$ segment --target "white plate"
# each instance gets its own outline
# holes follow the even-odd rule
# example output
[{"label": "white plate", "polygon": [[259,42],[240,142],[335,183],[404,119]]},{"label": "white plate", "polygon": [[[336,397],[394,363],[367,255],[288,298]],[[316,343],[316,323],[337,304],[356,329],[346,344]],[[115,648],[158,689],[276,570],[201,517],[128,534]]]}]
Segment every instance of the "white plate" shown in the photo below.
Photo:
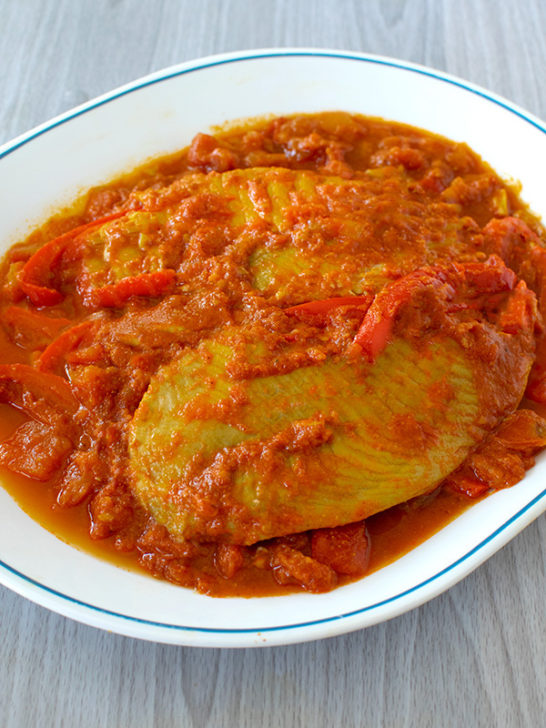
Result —
[{"label": "white plate", "polygon": [[[116,90],[67,113],[12,141],[0,149],[0,196],[5,202],[0,220],[1,252],[76,194],[133,167],[150,157],[170,152],[187,145],[195,133],[230,119],[273,113],[278,114],[342,109],[410,123],[468,143],[502,175],[523,182],[522,196],[536,213],[545,215],[546,127],[541,121],[504,100],[473,85],[432,70],[390,59],[336,51],[284,49],[244,52],[211,57],[169,68]],[[6,492],[0,488],[0,581],[9,588],[50,609],[87,624],[139,638],[187,645],[238,647],[289,643],[333,636],[392,618],[433,598],[471,572],[546,509],[546,461],[544,454],[522,482],[477,504],[408,555],[364,579],[324,595],[301,594],[259,599],[214,599],[110,565],[63,543],[27,517]]]}]

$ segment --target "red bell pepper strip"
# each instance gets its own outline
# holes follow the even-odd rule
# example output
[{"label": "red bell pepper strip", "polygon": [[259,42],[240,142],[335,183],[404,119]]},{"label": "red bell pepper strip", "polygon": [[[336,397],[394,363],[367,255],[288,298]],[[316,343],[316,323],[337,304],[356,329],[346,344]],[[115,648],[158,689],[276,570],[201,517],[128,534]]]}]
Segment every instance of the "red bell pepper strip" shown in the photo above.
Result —
[{"label": "red bell pepper strip", "polygon": [[99,325],[97,321],[84,321],[76,325],[65,331],[58,337],[43,351],[38,360],[37,367],[41,372],[56,372],[66,361],[66,354],[78,346],[84,341],[93,335]]},{"label": "red bell pepper strip", "polygon": [[478,498],[485,494],[490,488],[490,486],[476,477],[456,473],[447,481],[447,485],[453,490],[461,493],[472,499]]},{"label": "red bell pepper strip", "polygon": [[538,236],[534,233],[524,221],[519,218],[509,216],[501,218],[494,218],[489,221],[483,229],[485,249],[500,256],[510,266],[521,257],[522,252],[527,250],[529,244],[538,244],[539,240]]},{"label": "red bell pepper strip", "polygon": [[16,473],[35,480],[46,481],[53,476],[73,448],[70,438],[58,432],[41,422],[30,420],[19,426],[9,438],[0,443],[0,464]]},{"label": "red bell pepper strip", "polygon": [[0,401],[16,407],[41,422],[48,423],[52,415],[59,414],[73,414],[79,409],[79,404],[67,381],[53,374],[38,371],[31,366],[23,364],[6,364],[0,366]]},{"label": "red bell pepper strip", "polygon": [[521,480],[525,472],[531,465],[533,455],[546,446],[546,420],[535,412],[527,409],[521,409],[506,418],[495,433],[483,441],[474,452],[470,454],[461,467],[447,478],[446,483],[450,488],[463,493],[472,498],[479,497],[491,488],[498,489],[508,487]]},{"label": "red bell pepper strip", "polygon": [[546,404],[546,369],[542,363],[537,367],[538,359],[537,362],[531,371],[525,395],[528,399],[540,404]]},{"label": "red bell pepper strip", "polygon": [[515,217],[495,218],[489,221],[483,230],[484,238],[484,248],[497,254],[504,260],[506,264],[525,280],[526,284],[538,295],[542,317],[546,317],[546,250],[543,246],[539,237],[523,220]]},{"label": "red bell pepper strip", "polygon": [[[457,303],[448,310],[469,307],[468,299],[472,300],[485,294],[484,303],[496,293],[513,290],[517,281],[517,276],[513,271],[505,266],[501,259],[492,255],[485,263],[452,264],[444,267],[434,266],[419,269],[387,285],[378,293],[366,314],[360,328],[355,337],[355,342],[372,364],[390,340],[396,319],[402,307],[410,302],[415,294],[426,289],[436,289],[436,295],[447,303],[453,301],[461,292],[462,306]],[[506,313],[506,323],[508,334],[514,326],[514,315],[526,313],[530,295],[524,283],[518,296],[523,300],[514,304],[514,309]],[[518,330],[525,325],[525,320],[520,320]],[[520,302],[525,311],[520,311]],[[529,319],[533,313],[529,309]]]},{"label": "red bell pepper strip", "polygon": [[516,334],[522,330],[529,329],[533,321],[537,321],[537,305],[535,296],[527,287],[524,281],[520,281],[514,290],[508,301],[506,306],[499,316],[499,323],[500,327],[505,333]]},{"label": "red bell pepper strip", "polygon": [[[70,251],[70,244],[83,233],[108,222],[120,218],[128,213],[124,211],[112,214],[77,227],[51,240],[34,253],[22,269],[19,283],[22,290],[35,306],[50,306],[61,302],[64,296],[51,285],[53,269],[58,265],[62,256]],[[72,251],[72,259],[76,260],[82,253],[75,247]]]},{"label": "red bell pepper strip", "polygon": [[534,411],[526,409],[517,410],[517,411],[506,419],[499,428],[495,436],[500,442],[508,448],[530,454],[534,453],[546,446],[546,419],[542,417]]},{"label": "red bell pepper strip", "polygon": [[[455,278],[449,268],[446,275],[451,278],[454,286],[472,286],[475,290],[475,295],[488,294],[495,294],[499,292],[512,290],[516,285],[518,278],[515,272],[510,268],[506,266],[502,259],[495,255],[491,255],[484,263],[453,264],[453,270]],[[471,290],[467,294],[472,295]]]},{"label": "red bell pepper strip", "polygon": [[321,300],[311,301],[286,308],[284,312],[290,315],[297,315],[304,314],[319,315],[327,313],[337,307],[369,307],[373,297],[368,295],[360,296],[356,296],[337,297]]},{"label": "red bell pepper strip", "polygon": [[372,364],[380,353],[384,349],[391,337],[396,317],[402,306],[409,302],[416,292],[424,289],[434,280],[428,271],[416,271],[416,272],[387,285],[377,295],[369,308],[358,332],[355,337],[355,343],[359,345],[363,353]]},{"label": "red bell pepper strip", "polygon": [[362,575],[367,572],[370,556],[370,540],[366,530],[366,522],[362,521],[341,526],[314,530],[311,539],[311,553],[313,558],[330,566],[339,574]]},{"label": "red bell pepper strip", "polygon": [[110,284],[94,289],[85,285],[85,281],[80,282],[79,288],[84,304],[92,308],[107,307],[121,307],[131,296],[158,296],[164,294],[175,284],[176,272],[170,268],[154,272],[144,273],[137,276],[123,278],[115,283]]},{"label": "red bell pepper strip", "polygon": [[10,306],[3,311],[1,316],[2,322],[11,340],[22,348],[32,351],[43,348],[63,329],[73,324],[70,320],[62,317],[52,317],[18,306]]}]

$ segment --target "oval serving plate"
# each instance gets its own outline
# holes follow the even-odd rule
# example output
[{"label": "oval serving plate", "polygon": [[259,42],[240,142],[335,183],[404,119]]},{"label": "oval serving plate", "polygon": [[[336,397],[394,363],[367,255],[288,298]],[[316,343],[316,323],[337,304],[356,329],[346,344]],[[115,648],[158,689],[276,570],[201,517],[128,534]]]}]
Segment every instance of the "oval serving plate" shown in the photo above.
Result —
[{"label": "oval serving plate", "polygon": [[[1,253],[82,191],[127,171],[151,157],[168,153],[187,145],[195,133],[230,120],[260,115],[333,110],[345,110],[401,121],[468,143],[502,176],[522,181],[522,197],[537,214],[546,216],[543,175],[546,164],[546,124],[510,103],[473,85],[435,71],[396,60],[353,53],[310,49],[279,49],[219,55],[179,65],[145,77],[64,114],[0,148],[0,196],[8,201],[0,220]],[[322,595],[301,594],[255,599],[215,599],[111,565],[62,542],[29,518],[5,491],[0,488],[0,583],[37,603],[84,623],[138,638],[194,646],[246,647],[299,642],[342,634],[392,618],[435,597],[476,568],[546,509],[546,457],[544,453],[522,482],[478,503],[409,554],[362,580]]]}]

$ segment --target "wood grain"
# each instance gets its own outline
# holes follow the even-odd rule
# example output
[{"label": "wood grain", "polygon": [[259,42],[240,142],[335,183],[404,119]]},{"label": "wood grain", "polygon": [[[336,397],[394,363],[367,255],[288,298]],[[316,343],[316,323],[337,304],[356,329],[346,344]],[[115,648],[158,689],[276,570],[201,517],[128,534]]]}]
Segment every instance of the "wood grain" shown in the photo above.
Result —
[{"label": "wood grain", "polygon": [[[104,633],[57,616],[0,587],[0,725],[6,728],[173,726],[212,727],[344,726],[432,727],[443,726],[542,726],[546,716],[546,633],[544,621],[546,519],[542,517],[466,580],[432,602],[386,624],[327,641],[261,650],[205,650],[158,645]],[[546,119],[546,95],[543,82],[546,69],[546,3],[542,0],[309,0],[92,0],[0,0],[0,141],[4,141],[69,108],[136,77],[176,62],[211,53],[256,47],[305,46],[343,48],[399,57],[448,71],[490,88]]]}]

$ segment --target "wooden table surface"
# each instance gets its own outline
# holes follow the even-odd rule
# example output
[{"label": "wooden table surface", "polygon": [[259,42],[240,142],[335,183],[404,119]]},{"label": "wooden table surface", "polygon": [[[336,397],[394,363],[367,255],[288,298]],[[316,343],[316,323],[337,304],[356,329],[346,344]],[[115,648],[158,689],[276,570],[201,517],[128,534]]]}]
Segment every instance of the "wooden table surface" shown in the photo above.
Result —
[{"label": "wooden table surface", "polygon": [[[542,726],[546,724],[545,548],[546,520],[543,516],[468,578],[432,602],[390,622],[346,636],[309,644],[255,650],[211,650],[158,645],[106,633],[55,615],[0,587],[0,726],[7,728],[66,726],[83,728],[173,726],[219,727],[350,726],[456,726]],[[398,57],[442,69],[490,88],[546,119],[546,0],[210,0],[0,0],[0,143],[65,110],[127,81],[174,63],[212,53],[257,47],[312,46],[356,50]]]}]

